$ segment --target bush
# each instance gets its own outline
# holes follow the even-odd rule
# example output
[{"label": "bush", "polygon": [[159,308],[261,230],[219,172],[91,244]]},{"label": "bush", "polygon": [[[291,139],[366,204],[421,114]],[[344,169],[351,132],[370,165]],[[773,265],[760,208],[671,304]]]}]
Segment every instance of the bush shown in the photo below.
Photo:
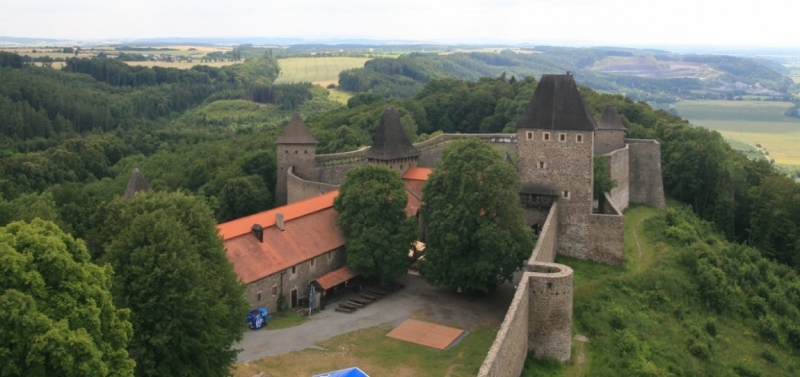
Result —
[{"label": "bush", "polygon": [[776,363],[777,361],[777,357],[773,352],[768,349],[767,349],[762,352],[760,356],[765,360],[771,363]]},{"label": "bush", "polygon": [[716,321],[712,318],[708,319],[704,327],[704,329],[710,336],[715,337],[716,337],[718,332],[717,330]]},{"label": "bush", "polygon": [[759,334],[764,341],[770,342],[777,343],[779,339],[778,326],[774,319],[771,316],[767,315],[762,317],[757,321],[756,325],[756,329]]},{"label": "bush", "polygon": [[690,353],[695,357],[700,360],[707,361],[711,354],[710,347],[709,349],[708,345],[696,340],[695,341],[691,341],[688,348]]}]

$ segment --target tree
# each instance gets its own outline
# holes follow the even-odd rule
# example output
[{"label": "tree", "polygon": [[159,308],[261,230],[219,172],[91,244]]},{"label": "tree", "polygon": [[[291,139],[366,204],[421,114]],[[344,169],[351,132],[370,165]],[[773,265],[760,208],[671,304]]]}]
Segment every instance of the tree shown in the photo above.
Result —
[{"label": "tree", "polygon": [[346,236],[347,264],[361,275],[367,277],[377,277],[383,280],[391,280],[408,269],[407,253],[417,236],[416,218],[407,216],[405,210],[408,199],[404,184],[397,173],[384,166],[366,165],[349,170],[334,202],[334,207],[338,213],[338,224]]},{"label": "tree", "polygon": [[593,196],[599,203],[599,208],[601,212],[604,205],[605,199],[604,193],[610,192],[617,185],[616,181],[611,179],[607,165],[607,159],[605,155],[594,156],[594,175]]},{"label": "tree", "polygon": [[104,251],[100,261],[109,263],[115,270],[113,293],[118,306],[130,309],[134,333],[129,349],[136,363],[135,375],[140,376],[215,376],[228,375],[239,351],[230,347],[241,339],[245,326],[243,318],[249,307],[244,299],[244,286],[239,282],[225,254],[223,244],[218,235],[212,213],[200,198],[180,193],[164,193],[137,194],[133,200],[118,198],[104,206],[103,212],[109,221],[104,222],[96,236]]},{"label": "tree", "polygon": [[14,222],[0,229],[0,336],[0,376],[133,376],[134,365],[126,349],[132,334],[131,324],[128,320],[129,311],[115,308],[110,290],[112,269],[100,267],[92,263],[83,243],[64,233],[52,222],[36,219],[30,223]]},{"label": "tree", "polygon": [[253,175],[251,176],[239,177],[231,179],[224,185],[221,191],[219,201],[220,206],[217,215],[217,219],[221,222],[227,221],[256,213],[268,208],[272,202],[272,196],[263,180],[259,176]]},{"label": "tree", "polygon": [[503,156],[488,143],[479,139],[468,139],[455,142],[444,151],[442,160],[433,171],[423,188],[423,218],[427,226],[427,238],[424,263],[420,266],[422,275],[432,284],[458,287],[466,291],[489,292],[499,284],[512,279],[514,273],[531,254],[533,247],[531,231],[525,226],[522,209],[518,195],[520,188],[519,177],[513,166],[503,162]]}]

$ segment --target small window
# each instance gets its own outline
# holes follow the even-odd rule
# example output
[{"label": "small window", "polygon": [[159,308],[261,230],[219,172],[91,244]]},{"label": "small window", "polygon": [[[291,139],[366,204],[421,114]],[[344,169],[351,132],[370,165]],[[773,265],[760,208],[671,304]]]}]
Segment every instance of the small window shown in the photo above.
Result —
[{"label": "small window", "polygon": [[307,154],[309,152],[306,150],[304,150],[304,154]]},{"label": "small window", "polygon": [[560,133],[559,136],[559,141],[561,142],[565,142],[566,140],[566,134],[564,133]]},{"label": "small window", "polygon": [[288,154],[289,151],[287,150],[284,152]]},{"label": "small window", "polygon": [[293,152],[296,154],[299,152],[296,150]]},{"label": "small window", "polygon": [[262,299],[262,295],[261,291],[258,291],[257,294],[257,301],[259,301],[259,303]]},{"label": "small window", "polygon": [[550,139],[550,133],[548,132],[544,132],[543,135],[543,140],[545,141],[549,141]]},{"label": "small window", "polygon": [[312,258],[310,261],[310,266],[313,267],[315,266],[315,258]]},{"label": "small window", "polygon": [[565,191],[562,192],[562,197],[565,199],[569,199],[570,197],[570,192],[565,190]]},{"label": "small window", "polygon": [[577,136],[576,134],[576,142],[579,143],[583,143],[583,136],[582,134],[578,134]]},{"label": "small window", "polygon": [[332,251],[329,251],[327,254],[327,259],[330,260],[332,259],[333,255],[332,256]]},{"label": "small window", "polygon": [[273,296],[277,295],[277,285],[273,285],[272,290],[272,294]]},{"label": "small window", "polygon": [[526,139],[529,140],[533,140],[534,136],[534,132],[532,131],[527,131],[526,134]]},{"label": "small window", "polygon": [[295,274],[296,274],[296,266],[293,266],[291,270],[293,271],[290,273]]},{"label": "small window", "polygon": [[542,169],[546,169],[546,162],[540,161],[539,164],[539,168]]}]

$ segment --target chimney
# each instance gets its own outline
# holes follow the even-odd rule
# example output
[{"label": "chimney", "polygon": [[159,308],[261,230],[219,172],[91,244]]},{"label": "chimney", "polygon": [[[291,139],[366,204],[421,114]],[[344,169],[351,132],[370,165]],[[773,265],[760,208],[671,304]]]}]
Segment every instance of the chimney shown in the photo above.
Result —
[{"label": "chimney", "polygon": [[285,230],[284,221],[284,217],[282,213],[278,212],[276,212],[275,217],[275,221],[276,225],[279,230],[283,231]]},{"label": "chimney", "polygon": [[263,229],[261,225],[259,224],[254,224],[251,230],[253,234],[259,241],[259,242],[263,243]]}]

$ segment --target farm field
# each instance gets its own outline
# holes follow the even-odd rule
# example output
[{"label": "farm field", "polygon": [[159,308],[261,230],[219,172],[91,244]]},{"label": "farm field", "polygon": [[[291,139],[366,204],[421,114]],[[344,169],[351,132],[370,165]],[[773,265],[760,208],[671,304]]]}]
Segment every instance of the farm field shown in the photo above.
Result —
[{"label": "farm field", "polygon": [[769,158],[774,159],[777,164],[784,165],[800,165],[800,119],[783,116],[783,112],[794,105],[788,102],[756,101],[718,101],[704,100],[702,101],[686,101],[678,102],[675,106],[680,116],[689,120],[692,124],[719,131],[725,138],[743,142],[752,145],[760,144],[769,154]]},{"label": "farm field", "polygon": [[197,65],[203,65],[220,68],[221,67],[241,63],[241,61],[228,61],[206,62],[202,62],[202,63],[198,60],[192,62],[180,61],[182,62],[145,61],[136,61],[124,62],[127,64],[132,66],[163,67],[168,68],[189,69]]},{"label": "farm field", "polygon": [[344,70],[363,67],[368,58],[340,57],[303,57],[301,58],[293,58],[279,59],[281,70],[280,74],[274,83],[279,84],[298,82],[310,82],[326,88],[329,84],[338,84],[339,73]]}]

